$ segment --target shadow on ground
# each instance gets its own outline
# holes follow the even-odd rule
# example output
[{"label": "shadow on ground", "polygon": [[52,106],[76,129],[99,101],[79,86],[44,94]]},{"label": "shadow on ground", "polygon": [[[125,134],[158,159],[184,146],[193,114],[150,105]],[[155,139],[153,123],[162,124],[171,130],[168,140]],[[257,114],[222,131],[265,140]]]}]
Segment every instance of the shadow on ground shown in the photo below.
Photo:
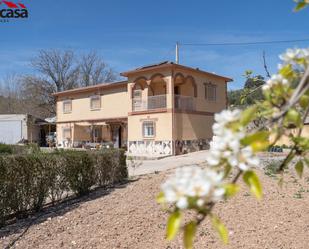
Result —
[{"label": "shadow on ground", "polygon": [[77,208],[82,204],[108,195],[117,189],[125,188],[129,183],[140,180],[137,178],[135,179],[130,179],[112,186],[107,187],[103,187],[97,188],[91,191],[88,195],[80,197],[69,197],[63,200],[59,203],[53,206],[49,206],[44,208],[39,212],[33,214],[27,218],[23,219],[18,219],[12,224],[10,224],[4,227],[0,228],[0,238],[5,237],[16,234],[16,237],[7,245],[3,248],[12,248],[15,244],[28,230],[31,226],[42,223],[48,220],[56,217],[61,216]]}]

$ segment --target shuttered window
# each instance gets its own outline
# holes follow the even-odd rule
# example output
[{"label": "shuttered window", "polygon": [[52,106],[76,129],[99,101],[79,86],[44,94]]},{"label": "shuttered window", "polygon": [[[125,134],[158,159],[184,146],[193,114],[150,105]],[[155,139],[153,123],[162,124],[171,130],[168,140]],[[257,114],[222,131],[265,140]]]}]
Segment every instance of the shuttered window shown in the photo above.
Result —
[{"label": "shuttered window", "polygon": [[210,101],[216,101],[216,90],[217,86],[211,83],[206,83],[205,86],[205,98]]},{"label": "shuttered window", "polygon": [[101,109],[101,96],[99,95],[94,95],[96,96],[91,96],[90,99],[90,106],[91,110],[96,110]]},{"label": "shuttered window", "polygon": [[63,102],[63,112],[66,113],[71,113],[72,111],[72,100],[66,100],[64,101]]}]

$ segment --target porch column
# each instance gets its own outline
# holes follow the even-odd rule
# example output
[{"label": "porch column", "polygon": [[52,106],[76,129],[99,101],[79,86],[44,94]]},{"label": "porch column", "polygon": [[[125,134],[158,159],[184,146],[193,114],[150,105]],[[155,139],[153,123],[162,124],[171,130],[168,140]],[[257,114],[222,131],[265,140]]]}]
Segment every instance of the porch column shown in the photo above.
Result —
[{"label": "porch column", "polygon": [[71,128],[71,146],[73,149],[74,145],[75,131],[75,123],[73,123],[73,126]]},{"label": "porch column", "polygon": [[174,70],[172,70],[172,73],[169,82],[169,88],[168,95],[170,98],[170,100],[168,104],[171,106],[169,107],[169,106],[167,107],[173,109],[172,110],[172,155],[176,155],[175,142],[176,133],[175,116],[175,102],[174,85]]},{"label": "porch column", "polygon": [[167,85],[167,108],[169,109],[173,109],[174,107],[174,85],[173,76],[168,78],[168,81],[166,85]]}]

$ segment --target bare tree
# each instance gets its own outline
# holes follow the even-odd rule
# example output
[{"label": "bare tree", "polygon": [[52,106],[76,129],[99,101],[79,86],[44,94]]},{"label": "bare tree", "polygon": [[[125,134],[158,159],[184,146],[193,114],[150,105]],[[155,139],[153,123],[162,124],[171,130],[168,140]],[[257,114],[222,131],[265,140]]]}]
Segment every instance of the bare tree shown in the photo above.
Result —
[{"label": "bare tree", "polygon": [[39,117],[48,117],[56,114],[55,105],[55,98],[51,95],[56,92],[56,87],[49,82],[43,79],[37,77],[29,76],[24,76],[22,79],[22,93],[23,97],[22,100],[25,105],[24,109],[26,113],[29,113]]},{"label": "bare tree", "polygon": [[55,86],[56,92],[71,89],[77,86],[77,83],[79,75],[79,66],[76,64],[74,52],[69,50],[64,51],[56,50],[41,50],[38,55],[38,56],[33,59],[31,63],[34,68],[35,69],[42,74],[42,78],[47,82]]},{"label": "bare tree", "polygon": [[0,89],[1,102],[0,103],[0,113],[3,114],[15,113],[19,113],[23,110],[21,110],[22,104],[20,100],[20,79],[18,75],[14,73],[12,73],[5,76],[4,76],[0,83],[1,88]]},{"label": "bare tree", "polygon": [[96,52],[91,52],[87,54],[82,56],[80,60],[79,66],[80,70],[80,85],[82,86],[86,86],[95,85],[100,83],[116,81],[117,77],[116,73],[100,58]]},{"label": "bare tree", "polygon": [[41,50],[35,58],[31,62],[32,67],[40,74],[24,76],[10,75],[2,79],[2,85],[0,79],[0,113],[28,113],[43,118],[56,114],[55,98],[51,95],[56,92],[67,90],[77,87],[93,85],[101,83],[114,81],[117,77],[114,71],[94,52],[89,53],[78,58],[75,55],[73,51],[67,50]]}]

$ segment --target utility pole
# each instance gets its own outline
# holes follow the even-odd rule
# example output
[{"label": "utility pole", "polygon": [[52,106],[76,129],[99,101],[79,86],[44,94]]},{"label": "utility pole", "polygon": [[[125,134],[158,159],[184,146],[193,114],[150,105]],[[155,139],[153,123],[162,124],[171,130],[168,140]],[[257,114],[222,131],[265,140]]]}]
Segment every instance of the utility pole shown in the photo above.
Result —
[{"label": "utility pole", "polygon": [[176,64],[179,64],[179,44],[180,43],[176,42],[176,56],[175,60]]}]

